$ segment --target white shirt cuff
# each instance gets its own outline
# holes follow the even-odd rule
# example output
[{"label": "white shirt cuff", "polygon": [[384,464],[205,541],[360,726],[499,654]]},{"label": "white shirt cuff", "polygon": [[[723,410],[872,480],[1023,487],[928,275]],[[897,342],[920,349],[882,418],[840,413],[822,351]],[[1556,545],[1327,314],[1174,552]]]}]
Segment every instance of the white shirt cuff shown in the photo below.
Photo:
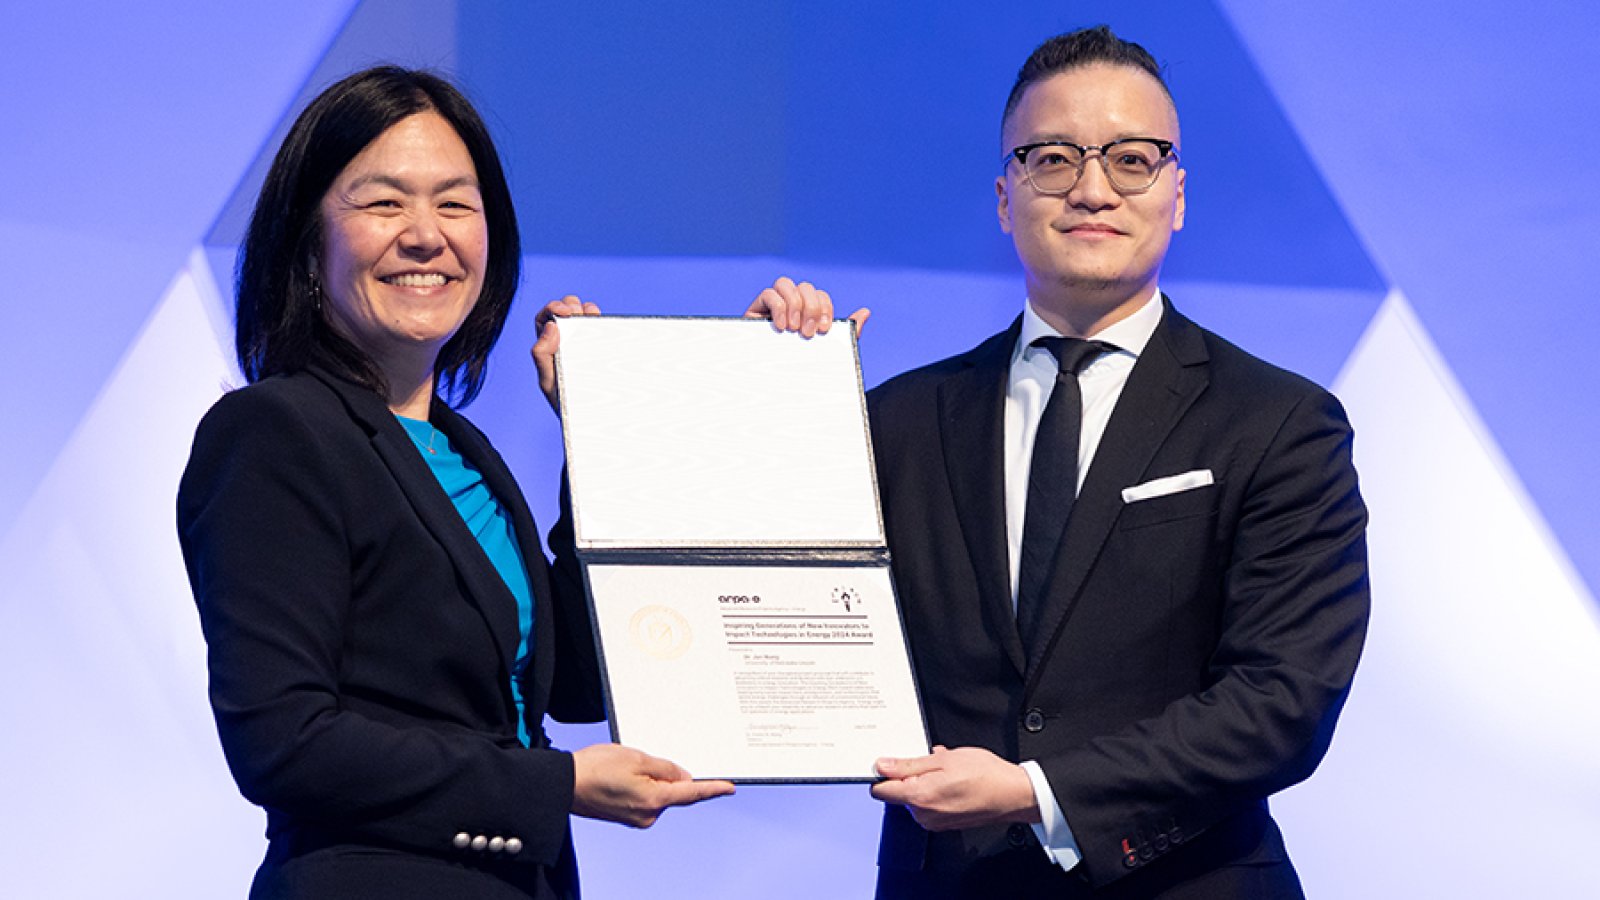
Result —
[{"label": "white shirt cuff", "polygon": [[1031,825],[1047,856],[1064,871],[1071,871],[1081,860],[1081,853],[1064,815],[1059,806],[1042,770],[1035,761],[1029,760],[1020,764],[1030,779],[1042,820]]}]

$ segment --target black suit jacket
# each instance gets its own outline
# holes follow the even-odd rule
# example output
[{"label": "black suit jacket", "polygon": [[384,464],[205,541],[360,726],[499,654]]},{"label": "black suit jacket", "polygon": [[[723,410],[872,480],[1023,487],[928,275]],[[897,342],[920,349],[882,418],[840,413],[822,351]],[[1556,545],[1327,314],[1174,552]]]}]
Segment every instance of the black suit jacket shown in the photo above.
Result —
[{"label": "black suit jacket", "polygon": [[[1351,459],[1351,432],[1339,403],[1323,389],[1246,354],[1187,320],[1166,304],[1160,324],[1131,372],[1080,491],[1055,560],[1040,633],[1026,646],[1014,626],[1007,561],[1002,452],[1005,384],[1020,321],[965,354],[898,376],[870,393],[871,420],[889,548],[933,739],[940,744],[983,746],[1008,759],[1039,762],[1084,854],[1074,877],[1060,876],[1060,890],[1118,885],[1130,895],[1151,895],[1230,866],[1282,864],[1293,879],[1281,841],[1264,808],[1267,796],[1309,776],[1327,748],[1359,656],[1368,613],[1363,508]],[[929,835],[900,807],[889,807],[879,861],[886,870],[940,870],[959,878],[1007,852],[1043,856],[1025,825]],[[1123,488],[1198,469],[1210,469],[1214,485],[1126,503]],[[1227,894],[1255,896],[1248,888],[1228,887]]]},{"label": "black suit jacket", "polygon": [[[560,718],[591,721],[602,715],[586,610],[567,563],[560,563],[556,592],[528,508],[507,467],[478,430],[436,399],[430,415],[510,514],[530,578],[535,607],[532,662],[524,701],[534,749],[519,744],[509,677],[519,640],[515,600],[409,438],[378,395],[315,368],[226,394],[201,422],[178,496],[179,535],[208,646],[210,696],[226,758],[244,796],[267,810],[270,847],[255,887],[261,896],[496,896],[512,884],[525,893],[569,896],[577,890],[568,823],[573,783],[571,755],[548,748],[541,724],[547,710]],[[458,850],[452,840],[460,833],[522,840],[521,853]]]}]

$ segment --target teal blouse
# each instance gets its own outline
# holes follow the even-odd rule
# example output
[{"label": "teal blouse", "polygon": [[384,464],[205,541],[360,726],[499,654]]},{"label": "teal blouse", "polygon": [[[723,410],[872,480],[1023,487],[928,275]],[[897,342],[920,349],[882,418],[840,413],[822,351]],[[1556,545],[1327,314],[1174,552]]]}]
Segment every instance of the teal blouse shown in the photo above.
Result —
[{"label": "teal blouse", "polygon": [[482,477],[451,445],[447,437],[428,422],[397,415],[399,421],[418,448],[429,467],[515,598],[519,625],[519,639],[511,686],[517,712],[518,737],[526,747],[532,744],[524,716],[524,695],[521,682],[529,660],[533,619],[533,605],[529,580],[510,517],[489,490]]}]

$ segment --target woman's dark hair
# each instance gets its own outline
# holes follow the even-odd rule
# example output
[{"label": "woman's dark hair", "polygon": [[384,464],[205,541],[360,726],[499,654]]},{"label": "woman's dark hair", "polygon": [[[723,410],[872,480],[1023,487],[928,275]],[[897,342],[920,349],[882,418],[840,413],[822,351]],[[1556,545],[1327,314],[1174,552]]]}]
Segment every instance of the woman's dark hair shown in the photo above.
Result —
[{"label": "woman's dark hair", "polygon": [[236,284],[236,353],[249,383],[276,374],[297,372],[316,362],[385,396],[388,388],[375,360],[331,328],[317,307],[312,260],[323,244],[320,202],[338,174],[364,148],[397,122],[421,112],[434,111],[452,126],[469,151],[475,167],[488,231],[488,258],[479,299],[455,335],[442,347],[435,364],[436,389],[456,406],[468,405],[483,386],[489,353],[500,335],[520,278],[521,247],[512,199],[496,149],[482,119],[460,91],[434,74],[384,65],[353,74],[323,91],[298,117],[278,152],[262,186],[239,257]]}]

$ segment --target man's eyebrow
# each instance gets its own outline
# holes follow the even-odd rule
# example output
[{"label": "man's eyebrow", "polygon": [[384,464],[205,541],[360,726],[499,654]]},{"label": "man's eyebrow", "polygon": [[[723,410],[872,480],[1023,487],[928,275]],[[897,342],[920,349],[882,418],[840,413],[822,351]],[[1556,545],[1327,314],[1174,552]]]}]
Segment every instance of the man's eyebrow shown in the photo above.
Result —
[{"label": "man's eyebrow", "polygon": [[[351,191],[371,184],[389,187],[404,193],[412,193],[412,187],[401,179],[387,174],[378,173],[360,176],[348,187]],[[433,194],[460,187],[479,188],[478,182],[475,177],[468,175],[460,175],[440,182],[434,185]]]},{"label": "man's eyebrow", "polygon": [[[1073,136],[1057,132],[1048,132],[1032,136],[1018,146],[1052,143],[1069,143],[1084,146],[1091,146]],[[1135,129],[1118,133],[1110,142],[1133,139],[1149,139],[1166,140],[1157,136],[1156,132],[1148,132]]]}]

